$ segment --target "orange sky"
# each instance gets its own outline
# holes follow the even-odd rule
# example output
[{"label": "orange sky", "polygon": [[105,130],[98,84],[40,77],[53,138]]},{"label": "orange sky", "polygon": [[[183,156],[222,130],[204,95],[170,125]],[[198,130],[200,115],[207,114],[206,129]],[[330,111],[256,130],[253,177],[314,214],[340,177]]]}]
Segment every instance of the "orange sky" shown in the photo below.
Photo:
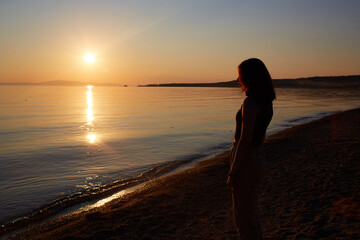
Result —
[{"label": "orange sky", "polygon": [[[86,81],[135,85],[139,84],[173,82],[215,82],[235,79],[237,66],[242,60],[252,57],[257,57],[263,60],[274,78],[295,78],[299,77],[359,74],[360,58],[360,1],[279,1],[268,1],[260,3],[256,1],[215,1],[209,0],[187,1],[54,1],[31,1],[31,4],[23,1],[0,1],[0,82],[37,82],[57,80]],[[92,64],[86,64],[83,60],[83,55],[89,52],[96,54],[97,60]]]}]

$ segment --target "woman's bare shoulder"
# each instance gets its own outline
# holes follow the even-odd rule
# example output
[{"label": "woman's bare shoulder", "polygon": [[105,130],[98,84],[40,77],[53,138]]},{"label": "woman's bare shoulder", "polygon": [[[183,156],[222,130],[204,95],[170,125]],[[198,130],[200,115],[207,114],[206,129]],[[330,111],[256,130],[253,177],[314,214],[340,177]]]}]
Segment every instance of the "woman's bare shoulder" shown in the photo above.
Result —
[{"label": "woman's bare shoulder", "polygon": [[246,97],[244,100],[243,105],[243,111],[247,113],[252,115],[256,115],[258,112],[258,107],[256,102],[254,98],[250,97]]},{"label": "woman's bare shoulder", "polygon": [[243,104],[245,108],[245,106],[248,107],[253,108],[251,107],[257,108],[257,104],[254,98],[248,96],[244,99]]}]

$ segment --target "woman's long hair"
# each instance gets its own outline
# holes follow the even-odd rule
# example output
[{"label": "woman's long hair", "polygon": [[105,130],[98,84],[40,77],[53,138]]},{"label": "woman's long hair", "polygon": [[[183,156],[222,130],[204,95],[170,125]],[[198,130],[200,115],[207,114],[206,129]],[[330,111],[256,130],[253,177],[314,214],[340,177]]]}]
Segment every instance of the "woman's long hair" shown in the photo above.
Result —
[{"label": "woman's long hair", "polygon": [[258,102],[264,102],[273,101],[276,97],[276,96],[271,76],[264,63],[260,60],[256,58],[252,58],[244,61],[238,66],[238,70],[241,75],[241,79],[238,79],[245,85],[245,92],[247,96],[251,96]]}]

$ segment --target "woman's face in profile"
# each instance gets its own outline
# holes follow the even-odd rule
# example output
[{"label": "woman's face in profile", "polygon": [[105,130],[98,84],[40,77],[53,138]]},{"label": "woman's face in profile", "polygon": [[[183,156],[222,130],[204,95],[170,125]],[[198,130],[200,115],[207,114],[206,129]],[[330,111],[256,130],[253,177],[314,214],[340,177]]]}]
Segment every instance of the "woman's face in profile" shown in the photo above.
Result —
[{"label": "woman's face in profile", "polygon": [[241,76],[241,71],[239,68],[238,72],[238,76],[237,81],[239,85],[240,86],[242,91],[245,91],[245,87],[246,88],[242,80],[241,81],[242,75]]}]

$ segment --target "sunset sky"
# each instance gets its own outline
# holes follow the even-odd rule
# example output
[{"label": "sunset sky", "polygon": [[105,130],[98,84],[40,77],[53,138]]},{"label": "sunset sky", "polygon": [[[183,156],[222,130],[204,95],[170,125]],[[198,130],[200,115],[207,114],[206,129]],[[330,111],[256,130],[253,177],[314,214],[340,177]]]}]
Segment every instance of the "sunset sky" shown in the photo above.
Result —
[{"label": "sunset sky", "polygon": [[[243,60],[255,56],[263,60],[274,78],[295,78],[299,77],[360,74],[360,1],[354,0],[296,0],[292,1],[280,0],[253,1],[231,0],[174,0],[112,1],[38,0],[26,1],[11,0],[13,1],[0,1],[0,82],[37,82],[57,80],[86,81],[135,85],[140,84],[174,82],[214,82],[234,80],[237,73],[236,67]],[[85,54],[93,54],[95,61],[84,61]]]}]

